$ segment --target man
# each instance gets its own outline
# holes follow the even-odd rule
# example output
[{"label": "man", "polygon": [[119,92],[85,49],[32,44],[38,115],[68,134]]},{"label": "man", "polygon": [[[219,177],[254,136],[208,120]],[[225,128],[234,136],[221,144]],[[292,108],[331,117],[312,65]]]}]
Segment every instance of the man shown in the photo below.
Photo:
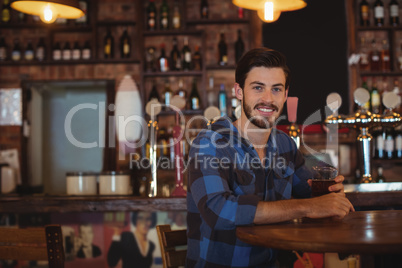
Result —
[{"label": "man", "polygon": [[341,219],[351,211],[355,211],[343,191],[343,176],[337,176],[336,183],[328,189],[333,193],[311,199],[311,191],[308,180],[312,176],[304,164],[304,159],[293,141],[284,133],[273,128],[274,123],[281,113],[288,95],[290,74],[284,56],[279,52],[265,48],[258,48],[250,51],[241,58],[236,69],[235,94],[242,104],[241,117],[232,124],[228,118],[216,121],[208,130],[202,130],[193,143],[190,152],[187,204],[188,214],[187,218],[188,238],[187,267],[275,267],[276,250],[249,245],[237,239],[235,232],[236,226],[241,225],[273,223],[305,217],[314,218],[333,217]]},{"label": "man", "polygon": [[99,247],[93,244],[93,240],[94,236],[93,228],[91,224],[82,224],[84,225],[80,225],[79,229],[78,246],[77,254],[77,258],[95,258],[101,255],[101,251]]}]

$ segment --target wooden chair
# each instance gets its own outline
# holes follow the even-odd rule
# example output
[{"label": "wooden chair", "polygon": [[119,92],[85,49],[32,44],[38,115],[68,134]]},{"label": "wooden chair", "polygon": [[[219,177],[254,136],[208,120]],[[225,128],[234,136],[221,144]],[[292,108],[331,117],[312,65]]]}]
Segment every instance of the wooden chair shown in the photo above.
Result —
[{"label": "wooden chair", "polygon": [[34,227],[30,228],[14,228],[4,227],[0,228],[0,259],[7,260],[48,260],[49,264],[49,268],[64,268],[64,252],[62,234],[60,225],[48,225],[41,228]]},{"label": "wooden chair", "polygon": [[186,230],[171,230],[170,225],[157,225],[156,228],[159,240],[159,241],[163,263],[164,268],[176,267],[181,266],[185,266],[185,262],[186,258],[187,250],[185,246],[187,246],[187,237]]}]

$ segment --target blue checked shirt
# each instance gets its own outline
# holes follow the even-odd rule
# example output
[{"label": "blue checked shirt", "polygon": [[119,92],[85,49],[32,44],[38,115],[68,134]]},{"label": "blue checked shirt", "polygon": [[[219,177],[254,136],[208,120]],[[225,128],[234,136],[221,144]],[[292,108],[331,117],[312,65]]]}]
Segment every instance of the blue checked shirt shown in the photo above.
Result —
[{"label": "blue checked shirt", "polygon": [[188,245],[186,267],[273,267],[276,259],[276,252],[272,249],[249,245],[239,240],[236,236],[236,225],[252,225],[258,201],[272,201],[288,199],[292,196],[296,198],[306,198],[311,196],[311,190],[307,183],[310,173],[304,165],[304,159],[291,138],[281,131],[273,129],[267,144],[265,164],[263,165],[256,151],[248,140],[242,138],[228,118],[219,120],[208,129],[202,130],[193,142],[189,156],[187,207]]}]

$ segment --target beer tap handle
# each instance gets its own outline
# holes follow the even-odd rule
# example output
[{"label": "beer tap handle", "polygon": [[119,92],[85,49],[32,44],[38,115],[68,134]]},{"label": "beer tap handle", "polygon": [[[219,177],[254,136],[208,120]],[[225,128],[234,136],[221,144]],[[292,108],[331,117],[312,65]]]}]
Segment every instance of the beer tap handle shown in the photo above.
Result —
[{"label": "beer tap handle", "polygon": [[354,92],[354,100],[356,104],[360,107],[360,110],[362,110],[364,109],[364,105],[370,100],[370,94],[367,89],[363,88],[359,87],[361,88],[357,88]]},{"label": "beer tap handle", "polygon": [[342,104],[342,99],[340,95],[338,93],[334,92],[328,95],[326,101],[328,107],[332,112],[334,117],[338,115],[338,111],[340,107]]}]

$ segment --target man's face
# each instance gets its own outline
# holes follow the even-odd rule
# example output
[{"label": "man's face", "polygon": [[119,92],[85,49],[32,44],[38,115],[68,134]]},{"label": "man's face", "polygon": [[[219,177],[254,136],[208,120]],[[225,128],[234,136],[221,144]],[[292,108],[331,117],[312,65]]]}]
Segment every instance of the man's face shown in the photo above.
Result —
[{"label": "man's face", "polygon": [[84,246],[90,246],[92,244],[93,238],[94,237],[93,230],[91,226],[80,226],[80,234],[82,241],[82,242]]},{"label": "man's face", "polygon": [[285,74],[282,68],[253,67],[248,74],[246,79],[243,90],[240,95],[240,99],[242,99],[243,111],[242,116],[245,116],[251,123],[259,128],[266,129],[270,128],[274,125],[276,120],[282,112],[284,104],[287,98],[288,91],[285,87],[286,79]]}]

